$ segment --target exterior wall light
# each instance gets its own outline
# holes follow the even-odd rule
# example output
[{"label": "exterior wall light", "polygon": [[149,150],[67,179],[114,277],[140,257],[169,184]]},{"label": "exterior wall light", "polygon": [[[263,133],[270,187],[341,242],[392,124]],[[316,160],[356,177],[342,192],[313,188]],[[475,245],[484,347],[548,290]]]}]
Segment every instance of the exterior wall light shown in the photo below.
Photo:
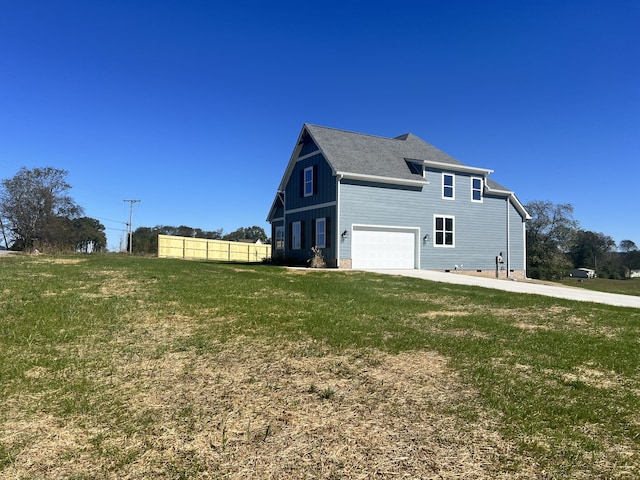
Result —
[{"label": "exterior wall light", "polygon": [[347,229],[346,231],[345,229],[341,234],[341,236],[343,239],[347,237],[348,233]]},{"label": "exterior wall light", "polygon": [[429,241],[429,237],[430,238],[428,233],[424,235],[423,239],[423,243],[425,243],[425,244]]}]

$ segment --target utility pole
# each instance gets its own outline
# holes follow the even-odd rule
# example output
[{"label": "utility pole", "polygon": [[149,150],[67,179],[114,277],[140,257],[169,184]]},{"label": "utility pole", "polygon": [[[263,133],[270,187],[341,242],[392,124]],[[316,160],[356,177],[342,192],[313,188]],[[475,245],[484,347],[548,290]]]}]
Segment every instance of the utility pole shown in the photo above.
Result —
[{"label": "utility pole", "polygon": [[129,254],[133,253],[132,252],[132,219],[133,205],[136,203],[141,202],[141,200],[128,199],[130,200],[122,200],[125,202],[129,202],[130,204],[130,216],[128,225],[129,249]]}]

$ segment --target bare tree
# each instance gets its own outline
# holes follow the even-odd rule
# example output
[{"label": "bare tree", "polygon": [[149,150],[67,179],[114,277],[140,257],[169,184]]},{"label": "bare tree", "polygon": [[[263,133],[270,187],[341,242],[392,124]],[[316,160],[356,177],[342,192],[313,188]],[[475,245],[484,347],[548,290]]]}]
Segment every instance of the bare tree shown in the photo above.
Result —
[{"label": "bare tree", "polygon": [[7,249],[8,247],[8,245],[6,233],[4,225],[4,222],[2,221],[2,217],[0,214],[0,230],[4,241],[4,245]]},{"label": "bare tree", "polygon": [[65,221],[79,216],[82,212],[82,208],[76,204],[67,193],[71,186],[66,181],[67,171],[49,167],[29,169],[23,167],[14,177],[2,180],[0,191],[0,214],[4,219],[11,233],[13,242],[13,248],[22,249],[32,249],[36,244],[47,245],[55,245],[65,240]]},{"label": "bare tree", "polygon": [[560,279],[571,269],[571,261],[567,255],[572,245],[578,229],[578,223],[573,217],[573,206],[569,204],[554,204],[549,201],[533,201],[524,206],[533,218],[527,223],[526,239],[527,243],[527,273],[534,278],[549,279]]}]

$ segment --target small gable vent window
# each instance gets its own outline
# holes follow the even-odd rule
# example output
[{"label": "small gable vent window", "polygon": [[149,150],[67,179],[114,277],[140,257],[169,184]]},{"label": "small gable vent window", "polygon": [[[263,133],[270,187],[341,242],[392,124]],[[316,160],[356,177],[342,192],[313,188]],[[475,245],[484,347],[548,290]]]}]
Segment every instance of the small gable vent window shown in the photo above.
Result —
[{"label": "small gable vent window", "polygon": [[471,177],[471,201],[476,202],[482,202],[483,199],[482,194],[482,178]]},{"label": "small gable vent window", "polygon": [[424,171],[423,165],[406,160],[410,172],[415,175],[419,175],[423,177],[425,176]]},{"label": "small gable vent window", "polygon": [[445,199],[451,199],[451,200],[455,199],[455,177],[453,174],[449,174],[443,173],[442,178],[442,183],[443,187],[442,192],[442,198]]}]

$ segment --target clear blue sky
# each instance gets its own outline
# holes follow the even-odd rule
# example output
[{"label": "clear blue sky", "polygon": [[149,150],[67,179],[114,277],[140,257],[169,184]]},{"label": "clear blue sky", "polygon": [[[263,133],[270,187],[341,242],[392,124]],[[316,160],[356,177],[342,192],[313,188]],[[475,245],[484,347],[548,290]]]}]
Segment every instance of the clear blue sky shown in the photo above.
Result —
[{"label": "clear blue sky", "polygon": [[408,1],[326,1],[320,2],[96,0],[0,0],[0,178],[10,178],[21,168],[51,166],[69,171],[72,198],[107,227],[109,248],[117,249],[130,210],[124,199],[142,199],[134,208],[133,226],[183,225],[227,232],[256,224],[268,231],[265,219],[301,127],[304,122],[389,137],[411,132],[467,164],[495,170],[492,178],[517,193],[521,201],[543,200],[572,204],[581,227],[640,244],[640,4],[638,0]]}]

